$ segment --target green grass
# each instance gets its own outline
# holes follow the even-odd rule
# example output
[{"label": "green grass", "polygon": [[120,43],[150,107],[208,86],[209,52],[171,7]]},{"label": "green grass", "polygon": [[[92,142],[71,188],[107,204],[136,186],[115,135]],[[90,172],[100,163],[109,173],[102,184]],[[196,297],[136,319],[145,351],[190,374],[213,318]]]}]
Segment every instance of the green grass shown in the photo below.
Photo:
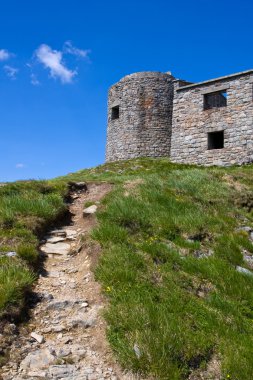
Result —
[{"label": "green grass", "polygon": [[13,183],[0,187],[0,252],[4,252],[13,251],[17,252],[17,257],[13,258],[0,257],[0,316],[13,313],[18,314],[18,310],[22,308],[26,292],[30,289],[35,278],[34,269],[38,261],[38,236],[59,218],[64,215],[66,208],[63,198],[66,192],[66,184],[60,184],[47,181],[26,181]]},{"label": "green grass", "polygon": [[90,201],[86,201],[84,204],[84,208],[87,208],[95,204],[93,203],[95,202]]},{"label": "green grass", "polygon": [[[237,265],[250,268],[243,258],[243,250],[253,254],[253,246],[247,233],[237,228],[244,225],[253,226],[253,166],[225,168],[205,168],[174,164],[165,159],[139,159],[108,164],[70,174],[48,182],[43,181],[11,184],[0,189],[0,232],[1,250],[17,250],[18,258],[7,260],[16,277],[15,267],[22,268],[19,281],[14,281],[10,288],[19,287],[0,303],[4,311],[11,304],[22,303],[23,291],[32,284],[33,276],[31,269],[36,259],[37,230],[50,223],[64,211],[64,198],[68,181],[109,182],[115,184],[114,189],[101,203],[98,215],[99,225],[93,232],[93,238],[100,242],[102,251],[96,271],[96,275],[108,300],[105,316],[108,323],[108,339],[116,355],[123,367],[156,379],[180,380],[187,379],[190,373],[204,370],[213,357],[218,357],[221,364],[221,379],[251,380],[253,371],[253,277],[235,271]],[[0,272],[0,290],[5,281]]]},{"label": "green grass", "polygon": [[30,287],[35,279],[35,275],[28,268],[20,259],[3,257],[0,260],[0,316],[4,315],[7,311],[12,312],[11,308],[15,308],[15,313],[17,308],[21,309],[24,303],[24,296],[26,292]]},{"label": "green grass", "polygon": [[[140,373],[153,375],[157,379],[186,379],[191,372],[204,367],[215,354],[221,358],[222,377],[238,380],[251,380],[253,371],[253,277],[238,273],[235,269],[237,265],[248,267],[243,260],[242,249],[246,249],[251,253],[253,247],[247,235],[236,229],[243,224],[252,225],[252,212],[237,205],[241,198],[241,193],[228,183],[224,177],[227,173],[238,181],[239,171],[241,183],[246,182],[246,177],[251,173],[250,168],[208,169],[183,167],[171,168],[167,169],[140,175],[145,182],[127,194],[121,183],[105,200],[103,209],[99,215],[99,226],[92,235],[102,245],[103,253],[96,271],[97,279],[102,283],[109,300],[109,305],[105,314],[109,325],[108,338],[122,365]],[[140,351],[140,357],[133,351],[136,344]],[[205,254],[200,258],[198,252]]]}]

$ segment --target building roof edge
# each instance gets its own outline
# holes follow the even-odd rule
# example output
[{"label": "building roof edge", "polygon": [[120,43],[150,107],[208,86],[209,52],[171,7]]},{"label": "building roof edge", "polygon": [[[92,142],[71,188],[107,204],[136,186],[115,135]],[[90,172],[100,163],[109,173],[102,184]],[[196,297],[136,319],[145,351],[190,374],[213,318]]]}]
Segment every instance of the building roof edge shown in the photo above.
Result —
[{"label": "building roof edge", "polygon": [[251,69],[249,70],[240,72],[216,78],[205,81],[199,82],[184,86],[179,87],[176,91],[178,92],[181,91],[186,90],[191,88],[200,86],[216,82],[216,81],[220,81],[228,79],[235,77],[242,76],[250,74],[253,74],[253,69]]}]

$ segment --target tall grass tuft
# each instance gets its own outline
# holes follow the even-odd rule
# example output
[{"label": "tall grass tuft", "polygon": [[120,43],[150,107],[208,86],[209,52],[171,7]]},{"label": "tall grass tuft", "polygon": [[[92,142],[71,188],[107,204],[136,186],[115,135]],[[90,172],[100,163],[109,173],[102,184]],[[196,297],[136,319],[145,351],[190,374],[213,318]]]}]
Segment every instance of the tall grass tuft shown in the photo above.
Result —
[{"label": "tall grass tuft", "polygon": [[0,257],[0,313],[3,314],[15,309],[15,314],[18,313],[18,309],[22,307],[26,292],[30,287],[35,278],[33,270],[38,261],[39,256],[37,247],[38,243],[37,234],[41,232],[46,226],[50,226],[53,222],[63,216],[66,210],[66,206],[64,202],[64,198],[67,188],[66,184],[52,183],[45,181],[26,181],[22,182],[13,183],[0,187],[0,253],[11,251],[16,251],[18,258]]},{"label": "tall grass tuft", "polygon": [[35,276],[20,260],[12,258],[8,258],[0,258],[0,316],[9,311],[11,307],[21,307],[24,301],[24,295],[26,291],[30,288],[35,278]]}]

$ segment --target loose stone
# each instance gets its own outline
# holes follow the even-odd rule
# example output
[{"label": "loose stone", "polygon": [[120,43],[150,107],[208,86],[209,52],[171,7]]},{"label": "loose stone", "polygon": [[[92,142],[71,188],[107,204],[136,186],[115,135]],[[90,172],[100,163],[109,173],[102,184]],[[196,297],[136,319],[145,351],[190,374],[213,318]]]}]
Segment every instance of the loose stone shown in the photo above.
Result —
[{"label": "loose stone", "polygon": [[42,343],[44,342],[44,338],[43,336],[38,334],[34,332],[33,332],[29,335],[31,335],[31,337],[35,339],[38,343]]},{"label": "loose stone", "polygon": [[59,242],[63,242],[65,239],[65,237],[62,237],[58,236],[60,237],[54,236],[56,237],[51,237],[47,239],[47,243],[51,243],[54,244]]},{"label": "loose stone", "polygon": [[93,205],[89,207],[84,209],[83,211],[83,215],[84,217],[95,214],[97,210],[97,206],[95,205]]},{"label": "loose stone", "polygon": [[41,251],[42,251],[47,254],[65,255],[69,254],[71,248],[70,244],[60,242],[55,244],[48,243],[41,247],[40,246]]},{"label": "loose stone", "polygon": [[245,268],[238,266],[237,265],[236,269],[238,272],[251,276],[253,276],[253,272],[252,272],[249,270]]}]

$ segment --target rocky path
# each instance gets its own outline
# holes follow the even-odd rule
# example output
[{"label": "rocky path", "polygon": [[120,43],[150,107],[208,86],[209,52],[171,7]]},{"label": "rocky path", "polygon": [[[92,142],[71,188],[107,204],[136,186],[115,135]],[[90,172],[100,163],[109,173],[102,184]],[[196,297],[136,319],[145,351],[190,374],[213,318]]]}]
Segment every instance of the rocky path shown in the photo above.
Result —
[{"label": "rocky path", "polygon": [[123,374],[113,360],[105,338],[105,323],[100,315],[104,303],[99,284],[95,281],[91,270],[99,252],[99,247],[89,240],[89,235],[96,222],[94,212],[96,207],[92,206],[84,217],[83,215],[84,203],[88,201],[99,207],[99,202],[110,189],[110,184],[91,184],[86,192],[72,194],[74,201],[70,206],[70,210],[73,215],[71,225],[52,231],[43,243],[40,250],[47,255],[44,270],[38,280],[34,290],[40,300],[31,312],[31,317],[26,325],[21,326],[10,351],[10,358],[8,364],[2,367],[0,376],[4,380],[60,379],[69,380],[74,380],[135,379],[130,375]]}]

